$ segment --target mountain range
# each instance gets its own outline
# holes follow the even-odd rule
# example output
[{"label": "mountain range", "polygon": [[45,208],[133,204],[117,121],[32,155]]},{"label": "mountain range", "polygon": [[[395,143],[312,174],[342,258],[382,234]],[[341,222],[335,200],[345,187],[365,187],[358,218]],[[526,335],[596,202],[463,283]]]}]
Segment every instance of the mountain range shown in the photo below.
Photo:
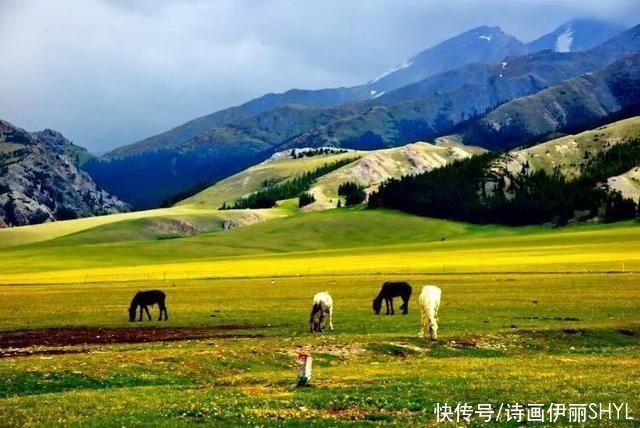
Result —
[{"label": "mountain range", "polygon": [[[340,147],[363,152],[398,147],[403,149],[362,159],[358,167],[370,171],[385,165],[385,159],[419,164],[433,152],[442,159],[448,159],[440,146],[410,145],[418,141],[434,140],[465,143],[464,153],[472,145],[495,151],[535,143],[639,114],[640,25],[626,30],[605,22],[581,19],[568,22],[527,45],[497,27],[479,26],[416,54],[408,60],[360,86],[314,90],[294,89],[281,94],[269,94],[191,121],[166,132],[117,149],[101,157],[93,156],[52,129],[30,133],[3,122],[0,186],[0,219],[8,226],[153,207],[167,201],[178,201],[215,182],[259,163],[273,155],[301,148]],[[306,209],[325,205],[336,194],[319,192],[319,201]],[[397,179],[404,169],[393,167],[381,175]],[[365,185],[371,192],[379,182],[371,179]],[[412,174],[421,172],[409,167]]]},{"label": "mountain range", "polygon": [[[515,99],[534,94],[566,80],[596,71],[626,56],[640,51],[640,27],[635,27],[604,41],[617,27],[596,21],[579,20],[568,23],[547,36],[562,34],[570,29],[576,42],[568,52],[552,50],[532,51],[543,46],[541,41],[527,45],[496,27],[478,27],[419,53],[406,62],[379,77],[359,86],[319,90],[294,90],[279,94],[269,94],[239,106],[223,110],[187,123],[167,132],[115,150],[98,159],[90,160],[82,165],[98,183],[136,208],[154,207],[173,195],[228,176],[267,158],[277,151],[298,147],[338,146],[356,149],[374,149],[398,146],[457,132],[501,105]],[[525,141],[511,140],[501,147],[518,145]],[[626,110],[620,108],[617,113],[624,116]],[[472,145],[485,145],[471,141]]]}]

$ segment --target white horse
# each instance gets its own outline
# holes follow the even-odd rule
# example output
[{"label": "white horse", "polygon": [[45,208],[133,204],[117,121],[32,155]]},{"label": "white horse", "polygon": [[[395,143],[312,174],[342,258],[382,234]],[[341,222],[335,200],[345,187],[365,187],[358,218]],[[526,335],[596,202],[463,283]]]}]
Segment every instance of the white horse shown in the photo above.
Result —
[{"label": "white horse", "polygon": [[333,311],[333,300],[327,292],[319,292],[313,296],[313,305],[309,322],[309,328],[311,332],[324,332],[324,320],[325,314],[329,314],[329,328],[333,331],[332,317]]},{"label": "white horse", "polygon": [[425,329],[428,327],[431,339],[433,341],[437,340],[438,320],[438,311],[441,300],[441,289],[435,286],[429,285],[423,287],[419,298],[419,302],[422,308],[421,327],[419,335],[420,339],[424,337]]}]

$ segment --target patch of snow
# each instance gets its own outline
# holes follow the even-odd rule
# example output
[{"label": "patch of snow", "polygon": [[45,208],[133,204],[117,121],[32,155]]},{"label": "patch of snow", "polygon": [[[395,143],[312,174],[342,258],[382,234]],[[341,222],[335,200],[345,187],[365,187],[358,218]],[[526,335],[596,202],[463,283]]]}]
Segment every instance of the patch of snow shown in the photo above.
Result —
[{"label": "patch of snow", "polygon": [[371,90],[370,93],[371,96],[375,96],[377,92],[376,90]]},{"label": "patch of snow", "polygon": [[381,75],[372,80],[368,82],[368,84],[372,84],[389,75],[393,73],[408,67],[410,67],[413,63],[412,59],[407,61],[401,64],[399,64],[394,67]]},{"label": "patch of snow", "polygon": [[569,28],[563,33],[557,37],[555,45],[555,51],[560,52],[570,52],[573,41],[573,34],[574,34],[573,30]]},{"label": "patch of snow", "polygon": [[385,91],[382,91],[378,93],[373,97],[376,98],[377,98],[385,94]]},{"label": "patch of snow", "polygon": [[490,41],[492,40],[492,36],[490,35],[483,35],[479,36],[480,39],[484,39],[485,40]]},{"label": "patch of snow", "polygon": [[508,63],[509,62],[502,62],[501,65],[502,65],[502,69],[505,69]]}]

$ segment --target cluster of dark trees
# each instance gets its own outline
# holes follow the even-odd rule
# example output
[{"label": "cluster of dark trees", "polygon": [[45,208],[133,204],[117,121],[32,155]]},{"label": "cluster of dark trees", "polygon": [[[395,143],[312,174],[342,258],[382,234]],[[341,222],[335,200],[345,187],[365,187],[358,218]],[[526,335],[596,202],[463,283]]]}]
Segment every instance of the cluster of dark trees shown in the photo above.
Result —
[{"label": "cluster of dark trees", "polygon": [[316,201],[316,200],[313,194],[309,192],[304,192],[299,195],[299,200],[298,204],[299,208],[301,208],[312,203]]},{"label": "cluster of dark trees", "polygon": [[246,197],[237,200],[231,205],[224,204],[220,209],[270,208],[276,205],[277,201],[296,197],[300,197],[302,193],[308,191],[311,185],[318,178],[326,174],[343,166],[353,162],[356,158],[348,158],[325,164],[319,167],[314,170],[295,177],[285,182],[277,184],[268,184],[256,192]]},{"label": "cluster of dark trees", "polygon": [[294,159],[298,159],[306,157],[312,157],[321,155],[336,154],[346,153],[349,150],[343,149],[339,149],[328,147],[319,148],[308,150],[300,150],[292,149],[290,155]]},{"label": "cluster of dark trees", "polygon": [[365,201],[366,197],[366,194],[363,187],[358,184],[354,182],[349,181],[342,184],[338,187],[338,195],[345,197],[345,206],[351,206],[359,204]]},{"label": "cluster of dark trees", "polygon": [[640,139],[632,142],[614,146],[607,151],[587,160],[579,178],[569,180],[557,171],[550,174],[543,171],[530,172],[526,170],[510,178],[511,182],[507,190],[504,176],[497,177],[487,169],[491,162],[501,154],[493,152],[455,162],[446,166],[426,173],[390,180],[382,184],[378,191],[369,196],[369,208],[384,207],[397,209],[421,215],[480,223],[498,223],[512,225],[538,224],[550,222],[563,226],[570,219],[578,217],[585,219],[601,214],[606,222],[632,218],[639,215],[637,204],[632,200],[623,198],[621,194],[604,189],[601,185],[610,177],[624,173],[640,163]]}]

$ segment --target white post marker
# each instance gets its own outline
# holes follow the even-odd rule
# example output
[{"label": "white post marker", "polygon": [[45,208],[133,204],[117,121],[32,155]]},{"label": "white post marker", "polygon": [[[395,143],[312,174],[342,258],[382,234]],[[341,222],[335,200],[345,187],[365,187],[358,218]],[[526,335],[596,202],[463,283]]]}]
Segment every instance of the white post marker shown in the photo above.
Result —
[{"label": "white post marker", "polygon": [[305,386],[309,386],[309,382],[311,378],[312,372],[312,357],[310,353],[298,353],[298,380],[297,387]]}]

